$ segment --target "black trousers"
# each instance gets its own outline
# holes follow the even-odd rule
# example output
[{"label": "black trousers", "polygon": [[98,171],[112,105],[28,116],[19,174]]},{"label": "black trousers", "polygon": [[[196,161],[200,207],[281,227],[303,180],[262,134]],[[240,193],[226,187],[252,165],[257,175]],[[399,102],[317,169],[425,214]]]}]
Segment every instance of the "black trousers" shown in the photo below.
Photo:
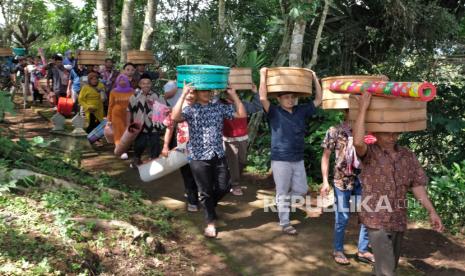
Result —
[{"label": "black trousers", "polygon": [[[197,185],[192,173],[190,166],[187,164],[180,168],[181,176],[182,174],[185,190],[186,195],[187,193],[187,198],[188,204],[194,205],[198,205],[199,203],[198,190]],[[177,146],[176,133],[176,127],[174,130],[174,134],[168,146],[170,150],[176,147]]]},{"label": "black trousers", "polygon": [[140,159],[146,148],[149,148],[149,154],[150,158],[155,158],[159,156],[161,152],[160,141],[160,136],[158,132],[146,133],[141,132],[137,137],[134,143],[134,148],[135,158]]},{"label": "black trousers", "polygon": [[207,223],[212,222],[217,219],[216,208],[218,202],[229,192],[230,188],[228,167],[227,165],[226,158],[219,158],[216,156],[210,160],[192,160],[190,163],[190,167],[199,191],[200,193],[200,201],[205,211],[205,216]]},{"label": "black trousers", "polygon": [[100,122],[99,121],[93,113],[90,113],[89,122],[88,126],[85,131],[88,133],[92,132],[92,130],[93,130],[98,126]]},{"label": "black trousers", "polygon": [[38,100],[41,105],[43,102],[43,94],[41,94],[37,88],[33,87],[33,99],[36,103]]},{"label": "black trousers", "polygon": [[181,176],[182,174],[186,195],[187,193],[187,200],[189,204],[194,205],[198,205],[199,203],[198,192],[198,188],[195,180],[190,167],[188,164],[180,168]]}]

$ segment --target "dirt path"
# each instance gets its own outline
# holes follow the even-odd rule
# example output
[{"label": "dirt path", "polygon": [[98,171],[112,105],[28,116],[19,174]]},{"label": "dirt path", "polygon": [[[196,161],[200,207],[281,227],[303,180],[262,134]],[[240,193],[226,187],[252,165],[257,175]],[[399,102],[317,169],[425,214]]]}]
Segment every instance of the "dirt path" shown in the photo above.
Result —
[{"label": "dirt path", "polygon": [[[351,218],[347,231],[345,249],[351,259],[351,266],[343,267],[336,265],[330,256],[331,252],[334,217],[332,213],[306,213],[300,210],[290,216],[299,231],[299,235],[295,237],[282,235],[277,224],[277,214],[263,211],[263,202],[264,198],[273,196],[274,190],[273,183],[268,179],[261,179],[252,175],[245,175],[244,184],[247,188],[243,197],[227,196],[219,206],[220,225],[218,239],[206,242],[210,248],[224,258],[203,253],[201,246],[191,252],[199,256],[199,264],[205,263],[204,269],[197,270],[199,275],[220,275],[223,268],[222,259],[227,261],[230,268],[243,275],[371,275],[371,266],[357,262],[352,258],[356,251],[356,242],[358,238],[358,228],[355,216]],[[439,234],[412,224],[406,234],[399,275],[465,275],[465,241]],[[112,155],[110,145],[98,149],[98,155],[83,160],[83,166],[90,171],[105,171],[126,184],[144,190],[153,201],[161,203],[174,210],[190,224],[197,228],[197,235],[203,229],[203,213],[186,214],[183,193],[182,178],[178,172],[153,182],[147,183],[141,182],[137,171],[129,168],[129,162],[119,160]],[[215,262],[221,265],[215,267]]]}]

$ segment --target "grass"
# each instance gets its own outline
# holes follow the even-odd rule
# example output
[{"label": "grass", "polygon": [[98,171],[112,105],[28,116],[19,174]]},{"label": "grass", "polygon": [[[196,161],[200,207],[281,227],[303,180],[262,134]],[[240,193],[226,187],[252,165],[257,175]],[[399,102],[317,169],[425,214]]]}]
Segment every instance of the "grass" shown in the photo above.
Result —
[{"label": "grass", "polygon": [[[91,222],[76,222],[74,218],[90,218],[96,220],[119,221],[135,227],[162,245],[176,236],[176,232],[173,226],[173,212],[160,205],[146,203],[141,192],[129,190],[107,175],[103,174],[95,176],[82,171],[78,168],[64,162],[60,153],[52,153],[29,142],[20,140],[17,144],[3,137],[0,140],[0,275],[61,275],[65,274],[92,275],[102,272],[113,272],[117,267],[143,275],[163,275],[163,269],[157,269],[156,258],[170,260],[172,255],[157,251],[148,243],[145,235],[139,239],[135,239],[132,232],[124,228],[118,229],[108,229],[102,228]],[[36,169],[46,176],[30,176],[20,179],[14,179],[10,169],[23,168],[27,165],[32,170]],[[56,178],[66,179],[74,184],[70,187],[55,185]],[[113,265],[109,260],[119,260]],[[173,250],[173,254],[181,254]]]}]

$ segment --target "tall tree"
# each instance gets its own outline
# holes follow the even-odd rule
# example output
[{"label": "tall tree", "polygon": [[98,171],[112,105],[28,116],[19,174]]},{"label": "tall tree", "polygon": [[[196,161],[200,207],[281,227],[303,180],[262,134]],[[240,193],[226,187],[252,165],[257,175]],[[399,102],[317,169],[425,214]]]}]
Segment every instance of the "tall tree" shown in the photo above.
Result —
[{"label": "tall tree", "polygon": [[135,0],[125,0],[123,5],[121,21],[121,61],[122,63],[126,62],[127,58],[127,51],[130,49],[131,45],[133,29],[133,23]]},{"label": "tall tree", "polygon": [[291,43],[289,53],[289,66],[292,67],[302,67],[302,50],[304,42],[304,38],[307,21],[304,19],[298,19],[294,24],[294,28],[292,34]]},{"label": "tall tree", "polygon": [[99,50],[104,51],[107,47],[107,43],[109,35],[109,5],[108,0],[97,0],[96,6],[97,10],[97,18],[98,40],[98,46]]},{"label": "tall tree", "polygon": [[150,50],[151,48],[154,31],[156,18],[157,8],[158,4],[158,0],[148,0],[145,9],[145,15],[143,31],[140,47],[140,50]]},{"label": "tall tree", "polygon": [[328,13],[330,2],[332,0],[324,0],[324,6],[320,20],[316,36],[314,42],[312,53],[312,57],[311,60],[307,66],[310,70],[313,66],[317,64],[318,52],[318,50],[322,35],[322,33],[326,20],[326,18]]},{"label": "tall tree", "polygon": [[284,66],[288,60],[289,56],[289,51],[291,43],[291,36],[292,32],[293,22],[289,15],[289,10],[290,4],[288,0],[279,0],[282,17],[284,18],[283,34],[281,44],[277,54],[274,59],[272,63],[273,66]]},{"label": "tall tree", "polygon": [[219,28],[223,33],[225,30],[225,0],[218,0],[218,20]]}]

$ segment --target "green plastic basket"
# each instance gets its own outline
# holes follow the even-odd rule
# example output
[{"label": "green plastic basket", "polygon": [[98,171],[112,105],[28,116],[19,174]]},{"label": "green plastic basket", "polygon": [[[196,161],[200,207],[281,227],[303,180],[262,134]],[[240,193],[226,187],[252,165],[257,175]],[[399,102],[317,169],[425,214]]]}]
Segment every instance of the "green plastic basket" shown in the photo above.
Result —
[{"label": "green plastic basket", "polygon": [[222,89],[226,89],[228,85],[229,73],[230,69],[229,67],[213,65],[182,65],[177,67],[177,84],[179,88],[184,88],[184,82],[187,84],[192,82],[192,86],[197,90],[205,90]]},{"label": "green plastic basket", "polygon": [[26,49],[24,48],[13,48],[13,51],[15,55],[20,56],[25,56],[26,54]]}]

